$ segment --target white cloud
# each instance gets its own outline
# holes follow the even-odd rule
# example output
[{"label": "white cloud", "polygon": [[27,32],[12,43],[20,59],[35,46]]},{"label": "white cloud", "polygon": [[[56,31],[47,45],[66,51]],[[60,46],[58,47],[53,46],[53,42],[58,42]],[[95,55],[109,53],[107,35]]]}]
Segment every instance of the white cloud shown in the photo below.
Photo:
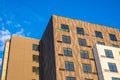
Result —
[{"label": "white cloud", "polygon": [[[0,30],[0,51],[3,51],[4,50],[4,46],[7,39],[10,39],[12,34],[11,34],[9,30],[5,29],[1,29],[3,30]],[[13,35],[21,36],[25,36],[24,31],[24,29],[22,27],[21,30],[14,33]]]},{"label": "white cloud", "polygon": [[0,51],[3,51],[5,43],[6,40],[9,39],[10,39],[11,35],[9,31],[10,30],[0,30]]}]

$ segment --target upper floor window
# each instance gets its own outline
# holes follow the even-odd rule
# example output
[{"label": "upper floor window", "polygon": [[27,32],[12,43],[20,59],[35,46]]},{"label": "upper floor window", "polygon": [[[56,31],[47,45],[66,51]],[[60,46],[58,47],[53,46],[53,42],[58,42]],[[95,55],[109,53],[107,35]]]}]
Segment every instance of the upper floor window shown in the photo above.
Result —
[{"label": "upper floor window", "polygon": [[39,45],[35,44],[33,44],[32,49],[36,51],[39,51]]},{"label": "upper floor window", "polygon": [[64,54],[65,56],[69,56],[72,57],[72,52],[71,48],[64,48]]},{"label": "upper floor window", "polygon": [[112,77],[112,80],[120,80],[120,78]]},{"label": "upper floor window", "polygon": [[71,43],[70,36],[64,36],[63,34],[62,39],[62,41],[65,43],[69,43],[70,44]]},{"label": "upper floor window", "polygon": [[76,80],[76,78],[74,77],[66,77],[66,80]]},{"label": "upper floor window", "polygon": [[74,71],[74,63],[72,62],[65,62],[65,69],[68,71]]},{"label": "upper floor window", "polygon": [[98,31],[95,31],[96,37],[103,38],[102,33]]},{"label": "upper floor window", "polygon": [[105,51],[106,57],[110,58],[114,58],[113,55],[112,50],[105,49]]},{"label": "upper floor window", "polygon": [[84,34],[84,29],[83,28],[79,28],[77,27],[76,29],[78,34]]},{"label": "upper floor window", "polygon": [[69,32],[69,26],[64,24],[61,24],[61,29],[66,32]]},{"label": "upper floor window", "polygon": [[91,67],[91,65],[89,64],[82,64],[83,72],[86,73],[91,73],[92,72]]},{"label": "upper floor window", "polygon": [[80,52],[81,58],[88,59],[89,57],[88,51],[82,50]]},{"label": "upper floor window", "polygon": [[34,67],[36,66],[32,67],[32,72],[36,74],[39,74],[39,67]]},{"label": "upper floor window", "polygon": [[98,41],[98,44],[105,45],[105,43],[103,42]]},{"label": "upper floor window", "polygon": [[118,72],[117,69],[116,64],[114,63],[108,63],[109,69],[111,72]]},{"label": "upper floor window", "polygon": [[80,46],[86,46],[86,40],[84,39],[80,39],[79,37],[78,41]]},{"label": "upper floor window", "polygon": [[33,55],[33,61],[38,62],[39,62],[39,56],[37,55]]},{"label": "upper floor window", "polygon": [[117,41],[117,39],[115,35],[113,34],[109,34],[111,40],[113,41]]},{"label": "upper floor window", "polygon": [[119,48],[119,45],[113,44],[111,45],[114,47]]}]

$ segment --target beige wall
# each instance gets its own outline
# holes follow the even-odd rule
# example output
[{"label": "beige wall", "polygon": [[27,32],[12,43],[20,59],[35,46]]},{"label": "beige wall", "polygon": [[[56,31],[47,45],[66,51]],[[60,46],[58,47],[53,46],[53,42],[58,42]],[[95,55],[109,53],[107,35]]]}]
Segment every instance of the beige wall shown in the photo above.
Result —
[{"label": "beige wall", "polygon": [[[96,45],[93,50],[94,51],[95,59],[98,71],[99,75],[99,80],[113,80],[110,78],[115,77],[120,78],[120,58],[119,51],[120,53],[120,48],[110,47],[110,46]],[[115,63],[117,67],[118,72],[110,72],[108,65],[108,62]],[[114,58],[111,59],[111,58],[104,57],[106,56],[105,53],[104,49],[112,50],[112,51]]]},{"label": "beige wall", "polygon": [[13,36],[12,36],[10,45],[9,58],[8,65],[7,76],[7,80],[33,80],[31,79],[39,80],[39,75],[34,74],[32,71],[32,67],[34,66],[39,67],[39,62],[37,63],[38,62],[33,62],[33,55],[38,55],[39,57],[39,51],[36,51],[32,50],[32,45],[35,44],[39,45],[39,40],[28,38]]},{"label": "beige wall", "polygon": [[9,49],[10,41],[8,40],[7,39],[4,51],[4,55],[3,59],[2,68],[1,80],[6,80],[6,75],[7,67],[8,57],[9,53],[8,55],[9,52]]}]

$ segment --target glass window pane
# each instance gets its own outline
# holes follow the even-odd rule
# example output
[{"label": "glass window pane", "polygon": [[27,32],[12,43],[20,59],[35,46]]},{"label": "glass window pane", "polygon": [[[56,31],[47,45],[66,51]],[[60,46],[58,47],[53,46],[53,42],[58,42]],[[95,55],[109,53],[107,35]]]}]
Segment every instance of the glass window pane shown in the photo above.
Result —
[{"label": "glass window pane", "polygon": [[80,52],[81,58],[88,59],[89,57],[88,51],[82,50]]},{"label": "glass window pane", "polygon": [[84,39],[80,39],[79,37],[78,41],[80,46],[86,46],[86,40]]},{"label": "glass window pane", "polygon": [[85,73],[91,73],[93,71],[91,69],[91,65],[89,64],[82,64],[84,74]]},{"label": "glass window pane", "polygon": [[103,38],[102,33],[98,31],[95,31],[96,37]]},{"label": "glass window pane", "polygon": [[67,32],[69,32],[69,26],[64,24],[61,24],[61,27],[62,31]]},{"label": "glass window pane", "polygon": [[77,26],[76,30],[77,28],[77,33],[80,34],[84,34],[84,29],[82,28],[78,28]]},{"label": "glass window pane", "polygon": [[108,63],[109,69],[111,72],[117,72],[117,68],[115,63]]},{"label": "glass window pane", "polygon": [[70,36],[64,36],[63,34],[62,39],[62,41],[65,43],[69,43],[70,44],[71,43]]},{"label": "glass window pane", "polygon": [[74,71],[74,66],[73,62],[65,62],[65,67],[67,71]]},{"label": "glass window pane", "polygon": [[69,48],[64,48],[64,54],[65,56],[69,56],[72,57],[72,50]]},{"label": "glass window pane", "polygon": [[113,55],[112,50],[109,50],[105,49],[105,51],[106,57],[110,58],[114,58]]},{"label": "glass window pane", "polygon": [[113,41],[117,41],[117,39],[115,35],[113,34],[109,34],[111,40]]}]

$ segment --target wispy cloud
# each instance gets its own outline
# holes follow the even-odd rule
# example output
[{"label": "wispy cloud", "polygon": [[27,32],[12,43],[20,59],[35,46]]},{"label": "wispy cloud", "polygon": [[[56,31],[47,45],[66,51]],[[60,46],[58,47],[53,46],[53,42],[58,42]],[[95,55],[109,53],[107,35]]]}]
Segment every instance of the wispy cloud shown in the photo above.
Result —
[{"label": "wispy cloud", "polygon": [[25,29],[21,28],[21,30],[12,35],[22,36],[25,36],[24,31],[24,30]]},{"label": "wispy cloud", "polygon": [[9,20],[5,23],[8,25],[9,25],[13,22]]},{"label": "wispy cloud", "polygon": [[0,65],[2,65],[2,58],[0,58]]},{"label": "wispy cloud", "polygon": [[14,26],[18,27],[21,27],[23,25],[20,24],[18,24]]}]

